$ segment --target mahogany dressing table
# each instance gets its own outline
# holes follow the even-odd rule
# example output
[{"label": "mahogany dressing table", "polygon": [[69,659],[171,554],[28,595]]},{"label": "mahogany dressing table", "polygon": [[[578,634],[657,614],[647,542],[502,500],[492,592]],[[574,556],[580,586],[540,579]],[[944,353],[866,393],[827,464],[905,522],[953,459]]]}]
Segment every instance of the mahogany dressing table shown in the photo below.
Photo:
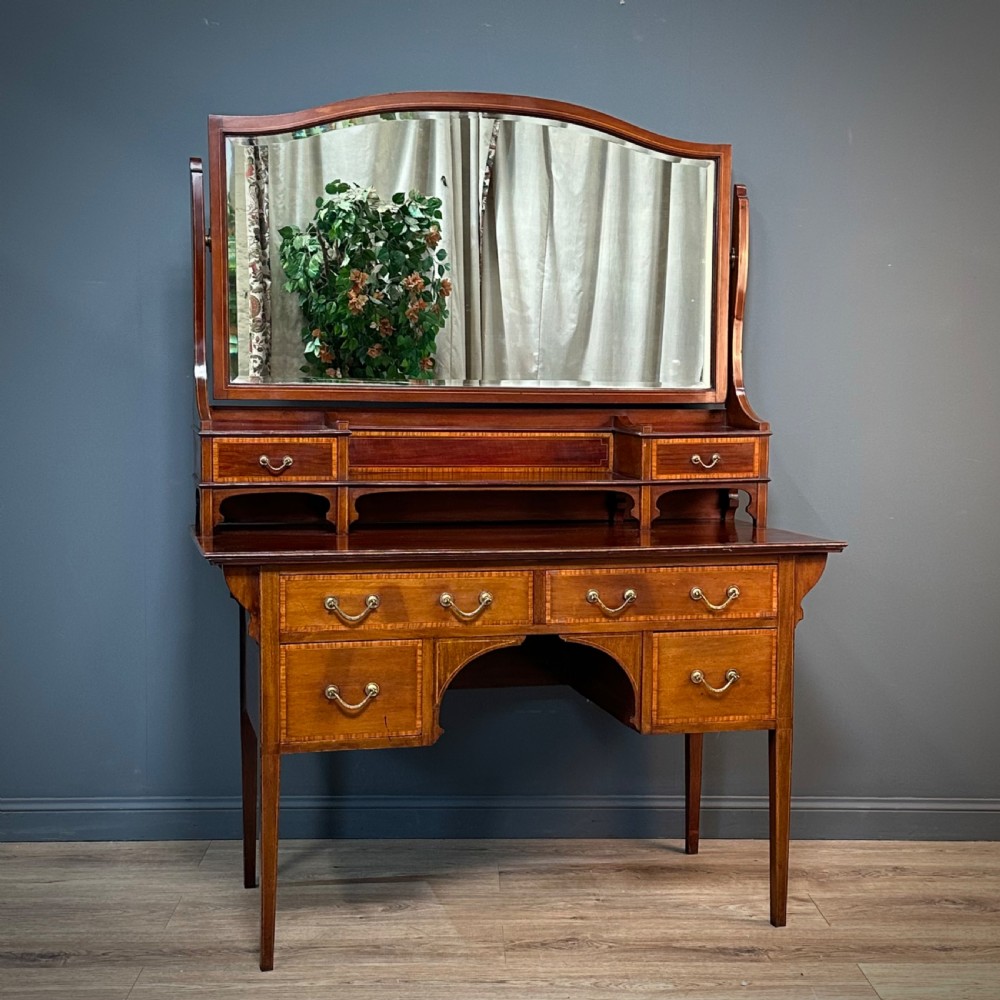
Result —
[{"label": "mahogany dressing table", "polygon": [[[686,852],[698,851],[703,733],[765,729],[769,738],[770,920],[779,927],[787,917],[794,638],[803,599],[842,544],[767,527],[769,428],[746,402],[741,358],[748,241],[746,190],[731,185],[731,147],[677,141],[575,105],[514,96],[470,93],[411,93],[356,99],[290,115],[209,119],[210,230],[206,230],[201,162],[191,160],[196,394],[200,447],[196,539],[206,559],[221,566],[240,611],[241,731],[245,886],[255,886],[259,810],[262,970],[274,967],[280,767],[283,753],[428,745],[438,740],[440,700],[452,684],[567,684],[638,732],[685,734]],[[324,203],[340,212],[337,223],[319,221]],[[360,218],[369,219],[360,237],[344,234]]]}]

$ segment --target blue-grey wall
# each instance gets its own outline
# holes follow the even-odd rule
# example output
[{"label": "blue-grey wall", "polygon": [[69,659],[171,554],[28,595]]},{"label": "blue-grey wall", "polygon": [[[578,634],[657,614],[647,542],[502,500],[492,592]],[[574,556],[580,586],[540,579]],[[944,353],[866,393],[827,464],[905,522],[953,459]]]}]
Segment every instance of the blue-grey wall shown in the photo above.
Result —
[{"label": "blue-grey wall", "polygon": [[[219,572],[203,563],[190,540],[193,459],[187,156],[205,155],[207,114],[279,112],[391,89],[476,89],[526,93],[580,103],[681,138],[733,143],[736,179],[750,186],[752,243],[746,362],[751,402],[772,424],[772,524],[850,541],[807,602],[798,645],[795,833],[806,836],[996,836],[1000,831],[1000,560],[998,556],[1000,317],[1000,73],[995,2],[715,0],[269,0],[74,3],[38,0],[6,6],[0,36],[0,211],[2,468],[0,483],[0,838],[228,836],[237,833],[236,612]],[[679,834],[680,739],[640,738],[568,693],[504,691],[449,694],[444,737],[433,749],[299,757],[285,762],[285,833],[438,835]],[[767,754],[762,733],[708,739],[706,835],[760,834]]]}]

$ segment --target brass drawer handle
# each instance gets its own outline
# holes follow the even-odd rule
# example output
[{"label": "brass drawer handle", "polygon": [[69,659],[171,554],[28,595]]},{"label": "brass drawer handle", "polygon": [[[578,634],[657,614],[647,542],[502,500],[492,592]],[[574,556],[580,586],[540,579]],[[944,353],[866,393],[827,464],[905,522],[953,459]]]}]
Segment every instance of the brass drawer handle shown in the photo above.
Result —
[{"label": "brass drawer handle", "polygon": [[708,691],[718,695],[722,694],[741,678],[738,671],[734,669],[728,669],[725,675],[725,684],[719,688],[714,687],[708,683],[702,671],[700,670],[695,670],[691,673],[690,678],[691,682],[695,684],[702,684]]},{"label": "brass drawer handle", "polygon": [[358,615],[352,615],[343,611],[336,596],[327,596],[324,601],[324,607],[335,614],[344,624],[357,624],[364,621],[372,612],[379,608],[381,602],[378,595],[373,594],[367,596],[365,600],[365,607]]},{"label": "brass drawer handle", "polygon": [[603,603],[597,590],[593,589],[589,590],[586,595],[586,599],[589,603],[598,605],[603,612],[609,616],[616,616],[620,614],[631,604],[637,600],[637,593],[633,588],[628,588],[623,593],[623,603],[616,608],[611,608]]},{"label": "brass drawer handle", "polygon": [[701,600],[711,611],[720,611],[724,610],[734,601],[740,597],[740,589],[736,586],[730,586],[726,592],[726,599],[722,604],[716,605],[709,601],[703,592],[698,586],[691,589],[690,594],[691,599],[695,601]]},{"label": "brass drawer handle", "polygon": [[356,712],[362,710],[366,705],[380,694],[380,686],[374,682],[368,682],[364,688],[365,697],[359,702],[355,704],[348,703],[342,698],[338,686],[331,684],[324,689],[324,696],[330,701],[336,702],[345,711]]},{"label": "brass drawer handle", "polygon": [[293,458],[286,454],[281,460],[280,465],[272,465],[268,455],[263,453],[259,458],[259,464],[273,474],[280,474],[293,465]]},{"label": "brass drawer handle", "polygon": [[709,462],[706,463],[699,454],[692,455],[691,460],[692,464],[703,467],[705,469],[711,469],[721,462],[721,455],[718,453],[713,453]]},{"label": "brass drawer handle", "polygon": [[455,605],[453,596],[446,592],[442,593],[439,598],[439,602],[441,606],[449,610],[458,618],[462,620],[474,620],[488,607],[493,603],[494,599],[492,594],[487,591],[482,591],[478,596],[479,604],[477,608],[470,612],[466,612],[460,609]]}]

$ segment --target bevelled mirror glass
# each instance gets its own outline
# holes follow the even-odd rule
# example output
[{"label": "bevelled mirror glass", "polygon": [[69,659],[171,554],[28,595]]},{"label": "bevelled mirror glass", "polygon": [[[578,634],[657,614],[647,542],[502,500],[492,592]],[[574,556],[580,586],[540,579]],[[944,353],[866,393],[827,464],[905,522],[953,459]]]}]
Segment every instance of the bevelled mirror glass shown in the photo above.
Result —
[{"label": "bevelled mirror glass", "polygon": [[354,387],[668,390],[718,399],[720,299],[720,182],[728,179],[728,147],[662,142],[657,147],[583,121],[555,118],[548,102],[533,102],[544,114],[510,109],[407,107],[323,119],[293,116],[293,128],[239,128],[282,119],[214,119],[221,147],[215,161],[224,177],[225,247],[223,337],[216,335],[216,368],[224,364],[227,387],[292,387],[299,395]]}]

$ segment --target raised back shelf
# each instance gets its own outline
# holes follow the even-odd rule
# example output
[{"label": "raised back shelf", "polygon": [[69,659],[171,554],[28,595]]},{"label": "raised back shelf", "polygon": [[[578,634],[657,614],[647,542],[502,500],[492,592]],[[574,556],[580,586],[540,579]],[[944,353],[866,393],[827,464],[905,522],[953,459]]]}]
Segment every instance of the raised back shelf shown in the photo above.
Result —
[{"label": "raised back shelf", "polygon": [[[201,533],[231,524],[321,520],[342,535],[368,523],[612,520],[646,530],[662,520],[726,520],[733,517],[741,491],[750,499],[746,510],[758,526],[766,523],[769,428],[748,405],[742,381],[742,325],[747,273],[747,199],[741,186],[730,199],[730,147],[678,141],[577,106],[509,95],[417,93],[349,101],[286,116],[214,118],[210,122],[211,236],[205,233],[201,163],[192,161],[196,384],[201,437],[198,524]],[[484,302],[491,271],[509,267],[489,227],[502,215],[508,190],[525,194],[525,171],[515,163],[539,136],[574,164],[593,155],[634,177],[667,178],[688,201],[666,201],[650,219],[666,233],[677,215],[688,228],[703,226],[701,240],[662,259],[672,273],[685,272],[684,297],[705,296],[699,319],[687,318],[669,281],[660,295],[674,319],[644,332],[628,323],[603,347],[609,372],[622,352],[649,352],[641,338],[663,338],[665,382],[639,387],[634,383],[512,380],[391,383],[274,378],[274,353],[290,338],[276,326],[297,309],[283,290],[278,250],[287,223],[305,227],[307,218],[288,214],[299,196],[281,171],[306,149],[327,173],[364,184],[376,176],[354,153],[368,141],[409,143],[415,133],[437,142],[456,130],[488,136],[491,151],[482,166],[465,140],[450,149],[483,174],[478,232],[445,212],[440,223],[450,266],[467,259],[478,240],[476,278],[453,272],[455,282],[479,281]],[[510,336],[509,304],[471,314],[472,286],[457,294],[466,304],[440,335],[471,337]],[[671,383],[669,372],[690,350],[703,351],[703,382],[690,389]],[[561,296],[621,285],[623,275],[598,269],[589,277],[567,274]],[[538,313],[539,337],[567,338],[558,314]],[[590,350],[608,336],[606,322],[594,318],[588,349],[573,326],[574,350]],[[601,226],[611,227],[617,207],[608,201]],[[686,260],[699,254],[708,263],[688,274]],[[210,286],[212,310],[210,330],[204,295]],[[627,267],[627,244],[619,244],[620,267]],[[239,375],[249,364],[261,377]],[[517,211],[503,224],[520,225]]]}]

